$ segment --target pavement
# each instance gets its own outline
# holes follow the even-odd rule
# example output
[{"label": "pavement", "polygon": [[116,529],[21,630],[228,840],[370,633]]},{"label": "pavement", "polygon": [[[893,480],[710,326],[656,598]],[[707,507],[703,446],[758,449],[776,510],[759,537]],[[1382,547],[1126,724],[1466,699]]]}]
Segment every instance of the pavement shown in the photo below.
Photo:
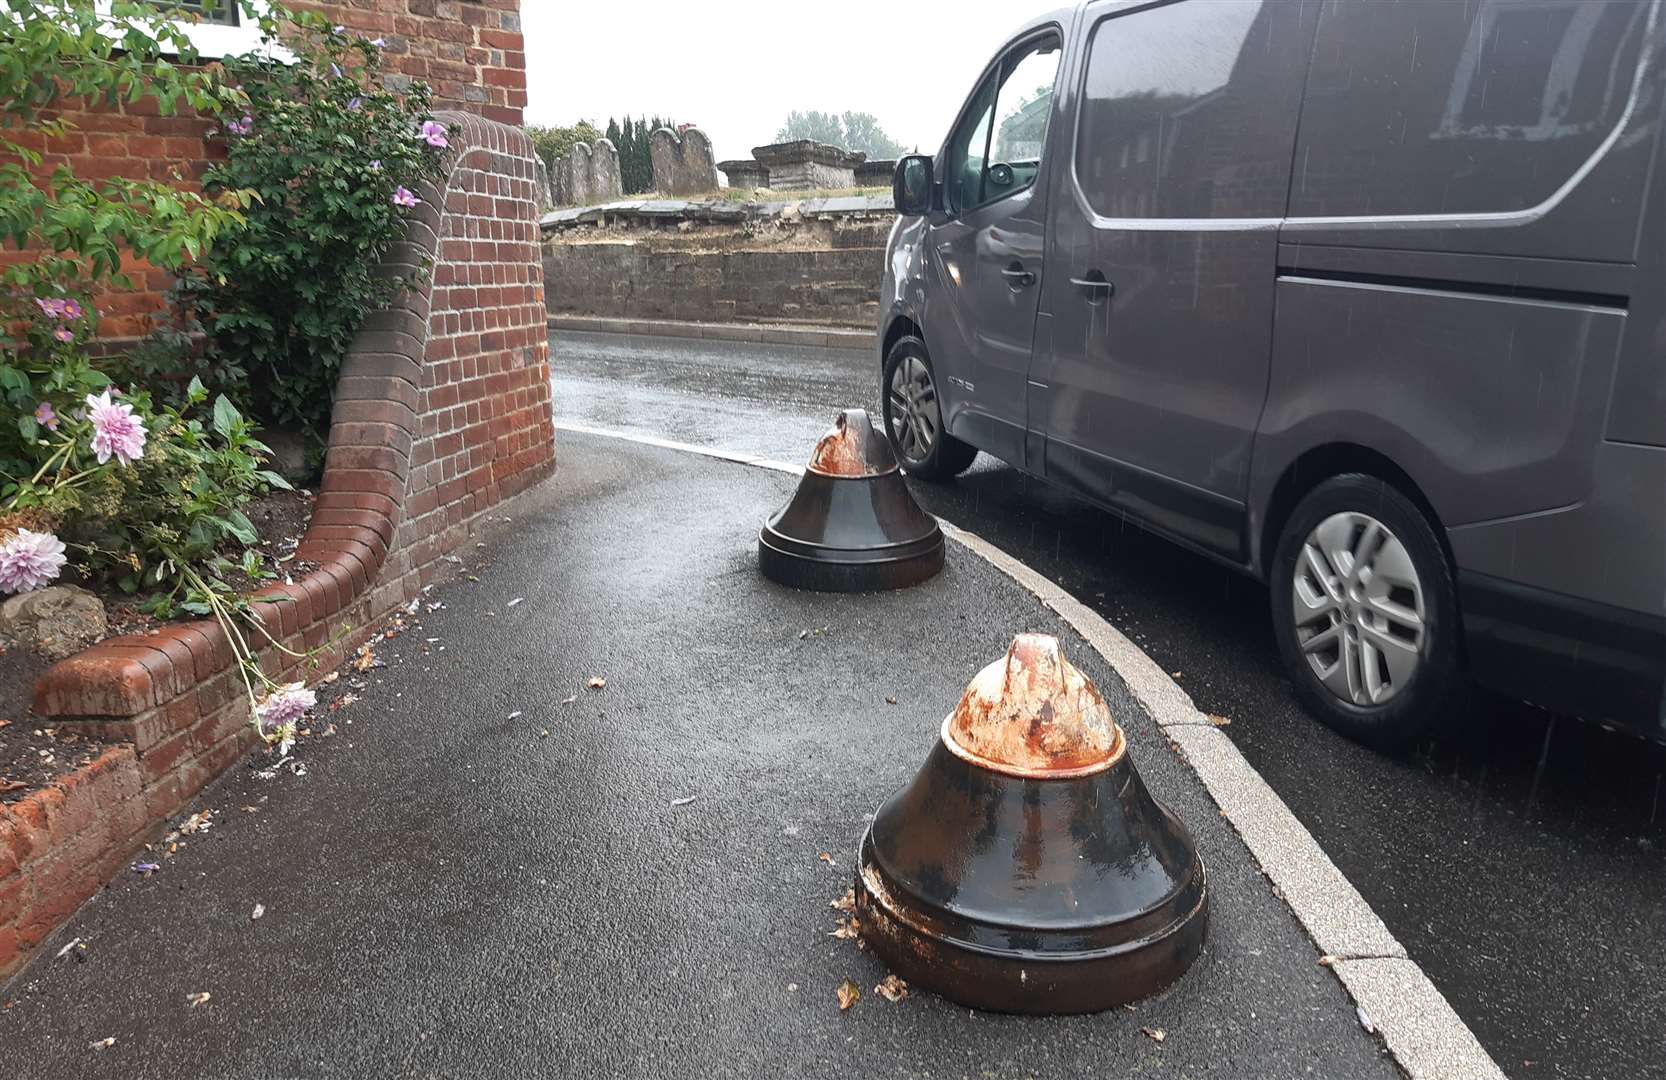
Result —
[{"label": "pavement", "polygon": [[[1381,756],[1338,737],[1306,715],[1281,671],[1268,620],[1265,589],[985,456],[953,485],[914,485],[928,510],[981,534],[1123,632],[1191,695],[1199,708],[1232,720],[1221,731],[1277,793],[1510,1076],[1606,1080],[1613,1077],[1666,1078],[1661,1031],[1666,1009],[1666,872],[1666,749],[1517,703],[1481,698],[1463,728],[1442,732],[1403,757]],[[765,457],[787,456],[826,426],[835,408],[877,404],[877,362],[872,355],[840,350],[563,332],[554,337],[558,422],[668,437]]]},{"label": "pavement", "polygon": [[[971,548],[952,543],[942,575],[902,593],[850,596],[804,593],[767,583],[756,571],[755,527],[791,494],[793,476],[627,442],[562,433],[558,477],[502,508],[495,535],[468,552],[454,582],[434,589],[350,706],[321,715],[338,733],[303,739],[296,759],[265,776],[260,756],[207,790],[193,809],[218,813],[153,875],[120,881],[84,908],[0,995],[0,1073],[8,1077],[553,1076],[1399,1077],[1399,1071],[1190,766],[1115,670],[1051,608]],[[891,1004],[871,992],[884,970],[852,942],[830,936],[867,815],[920,765],[966,681],[1023,630],[1051,631],[1109,701],[1148,787],[1192,828],[1211,877],[1212,924],[1205,954],[1171,989],[1132,1008],[1070,1019],[976,1015],[924,992]],[[863,999],[841,1014],[834,989],[850,977]]]}]

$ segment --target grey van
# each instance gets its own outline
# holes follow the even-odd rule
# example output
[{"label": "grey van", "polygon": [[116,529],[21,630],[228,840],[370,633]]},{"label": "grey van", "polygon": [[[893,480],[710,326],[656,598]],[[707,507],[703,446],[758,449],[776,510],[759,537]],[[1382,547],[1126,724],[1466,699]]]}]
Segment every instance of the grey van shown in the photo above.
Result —
[{"label": "grey van", "polygon": [[1666,93],[1666,17],[1659,0],[1166,0],[1093,0],[1031,22],[987,65],[938,154],[899,161],[879,325],[884,420],[900,459],[917,478],[950,479],[983,451],[1268,583],[1279,648],[1302,698],[1329,725],[1377,746],[1405,743],[1439,721],[1464,679],[1666,742],[1666,161],[1660,161]]}]

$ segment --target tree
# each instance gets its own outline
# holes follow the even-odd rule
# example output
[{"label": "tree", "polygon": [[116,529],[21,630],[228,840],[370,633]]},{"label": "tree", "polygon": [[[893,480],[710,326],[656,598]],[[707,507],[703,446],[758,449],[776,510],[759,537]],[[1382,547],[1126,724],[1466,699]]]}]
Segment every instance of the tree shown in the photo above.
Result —
[{"label": "tree", "polygon": [[645,117],[633,120],[628,114],[620,121],[609,119],[607,127],[608,134],[619,154],[621,184],[624,194],[636,194],[653,191],[654,186],[650,148],[652,131],[660,127],[675,127],[671,122],[656,116],[650,120]]},{"label": "tree", "polygon": [[873,114],[853,111],[838,114],[809,110],[793,110],[775,136],[777,142],[807,139],[865,154],[875,160],[896,158],[906,152],[903,146],[886,134]]},{"label": "tree", "polygon": [[904,147],[889,136],[881,127],[876,117],[869,113],[848,111],[843,114],[845,137],[844,147],[853,151],[866,153],[870,159],[878,160],[898,158],[906,152]]},{"label": "tree", "polygon": [[554,170],[557,162],[566,158],[573,145],[583,142],[593,147],[602,136],[602,132],[587,120],[580,120],[573,124],[565,126],[550,126],[528,125],[526,130],[533,142],[536,151],[550,169]]}]

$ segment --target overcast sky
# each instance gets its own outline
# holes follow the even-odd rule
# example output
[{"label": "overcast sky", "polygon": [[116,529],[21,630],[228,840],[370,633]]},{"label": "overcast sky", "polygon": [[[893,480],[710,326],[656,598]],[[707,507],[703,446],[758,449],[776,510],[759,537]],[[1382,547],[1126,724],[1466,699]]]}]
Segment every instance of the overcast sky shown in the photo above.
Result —
[{"label": "overcast sky", "polygon": [[587,119],[603,127],[610,116],[658,114],[679,122],[695,122],[711,137],[718,160],[750,157],[750,147],[771,142],[790,109],[872,112],[893,139],[927,153],[935,152],[978,72],[1012,31],[1032,16],[1060,6],[1059,0],[860,0],[815,5],[802,3],[725,5],[672,0],[634,0],[619,4],[562,0],[522,0],[529,85],[528,123],[556,125]]}]

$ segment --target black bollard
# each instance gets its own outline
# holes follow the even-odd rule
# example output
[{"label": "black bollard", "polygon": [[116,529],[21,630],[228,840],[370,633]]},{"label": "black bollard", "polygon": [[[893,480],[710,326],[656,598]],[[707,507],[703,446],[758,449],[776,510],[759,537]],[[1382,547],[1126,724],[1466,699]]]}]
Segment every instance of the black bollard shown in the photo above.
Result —
[{"label": "black bollard", "polygon": [[784,585],[819,591],[857,592],[896,589],[919,583],[938,573],[944,563],[944,540],[937,521],[920,508],[908,490],[887,440],[874,428],[865,410],[850,408],[837,416],[834,427],[819,441],[793,499],[761,529],[758,542],[759,566],[764,575]]}]

